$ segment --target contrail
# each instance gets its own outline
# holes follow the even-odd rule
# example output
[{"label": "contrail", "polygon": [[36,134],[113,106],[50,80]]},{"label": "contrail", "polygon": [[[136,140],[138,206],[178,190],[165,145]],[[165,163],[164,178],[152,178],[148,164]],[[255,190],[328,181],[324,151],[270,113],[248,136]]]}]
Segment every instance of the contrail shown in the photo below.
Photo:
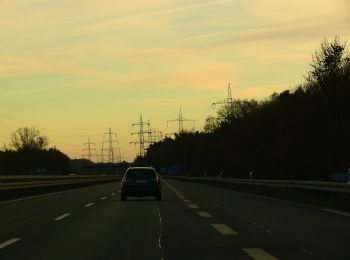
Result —
[{"label": "contrail", "polygon": [[169,14],[176,13],[193,9],[195,9],[225,3],[232,2],[232,0],[216,0],[218,1],[213,1],[197,4],[190,5],[176,8],[163,10],[152,12],[145,13],[137,15],[133,15],[128,17],[124,17],[100,23],[100,25],[103,24],[112,24],[120,22],[124,22],[134,20],[156,16],[159,16]]},{"label": "contrail", "polygon": [[205,34],[189,37],[176,40],[168,42],[169,43],[175,43],[189,41],[199,39],[206,38],[210,38],[222,35],[227,34],[233,31],[222,31],[224,32],[211,33]]},{"label": "contrail", "polygon": [[[168,9],[138,14],[122,17],[107,19],[105,21],[97,22],[96,23],[79,30],[75,30],[76,33],[80,33],[83,31],[90,31],[94,29],[98,29],[100,28],[104,29],[105,26],[121,24],[136,20],[139,20],[151,17],[160,16],[170,14],[177,13],[189,10],[201,8],[209,6],[217,5],[225,3],[229,3],[233,1],[234,0],[216,0],[218,1],[213,1],[201,3]],[[52,35],[55,36],[53,37],[72,33],[75,31],[68,31],[70,32],[66,32],[59,34]],[[53,36],[48,36],[51,37]]]}]

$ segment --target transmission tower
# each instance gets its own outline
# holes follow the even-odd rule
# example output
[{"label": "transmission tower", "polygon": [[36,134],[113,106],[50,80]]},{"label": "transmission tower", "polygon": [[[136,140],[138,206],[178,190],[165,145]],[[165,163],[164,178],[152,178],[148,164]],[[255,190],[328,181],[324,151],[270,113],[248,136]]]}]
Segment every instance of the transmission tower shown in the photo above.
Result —
[{"label": "transmission tower", "polygon": [[104,146],[104,141],[101,142],[101,146],[100,153],[101,163],[104,163],[104,149],[105,151]]},{"label": "transmission tower", "polygon": [[92,157],[92,156],[96,156],[92,154],[92,151],[96,151],[96,149],[91,147],[95,147],[95,143],[91,143],[90,140],[89,136],[88,138],[88,142],[83,144],[83,145],[88,147],[83,149],[84,154],[81,156],[84,158],[86,158],[91,161]]},{"label": "transmission tower", "polygon": [[156,130],[151,128],[150,119],[148,122],[148,141],[149,145],[150,145],[161,140],[162,139],[161,134],[162,136],[162,132]]},{"label": "transmission tower", "polygon": [[[103,163],[105,158],[104,152],[106,151],[108,152],[107,155],[108,159],[107,162],[109,163],[113,163],[120,162],[120,157],[121,159],[120,153],[120,149],[115,146],[114,144],[118,145],[117,134],[112,132],[111,128],[109,126],[109,131],[106,133],[104,133],[104,139],[108,139],[102,142],[101,155],[101,159]],[[107,144],[107,148],[105,148],[105,144]]]},{"label": "transmission tower", "polygon": [[183,117],[181,108],[180,106],[179,117],[176,119],[166,121],[168,127],[168,123],[171,122],[178,122],[179,131],[178,132],[179,134],[183,132],[184,130],[183,122],[185,121],[189,121],[193,122],[196,120],[188,119]]},{"label": "transmission tower", "polygon": [[157,131],[156,134],[156,139],[155,137],[157,143],[158,142],[159,142],[163,140],[163,133],[161,131]]},{"label": "transmission tower", "polygon": [[[144,157],[145,153],[145,144],[150,142],[148,141],[150,140],[145,140],[145,134],[149,134],[151,133],[149,130],[150,124],[149,122],[147,123],[143,121],[142,116],[141,114],[140,116],[140,121],[131,125],[134,127],[135,126],[139,126],[139,130],[140,131],[131,133],[131,135],[138,135],[139,137],[139,141],[130,142],[130,144],[135,144],[135,145],[139,144],[139,156]],[[147,125],[148,129],[146,131],[145,128]]]},{"label": "transmission tower", "polygon": [[218,105],[223,105],[230,109],[230,111],[232,107],[234,102],[232,96],[230,83],[229,81],[228,88],[228,94],[226,99],[222,101],[215,102],[211,105],[215,106]]}]

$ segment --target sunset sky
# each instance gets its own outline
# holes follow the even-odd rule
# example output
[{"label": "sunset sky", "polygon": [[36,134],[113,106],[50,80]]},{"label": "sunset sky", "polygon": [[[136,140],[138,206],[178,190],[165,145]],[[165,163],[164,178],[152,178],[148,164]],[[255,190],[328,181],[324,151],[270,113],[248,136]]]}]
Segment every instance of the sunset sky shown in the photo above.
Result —
[{"label": "sunset sky", "polygon": [[184,117],[196,120],[195,124],[185,122],[185,127],[200,130],[206,116],[216,112],[211,103],[226,98],[227,84],[231,82],[233,98],[261,99],[268,96],[274,92],[292,88],[302,81],[311,61],[312,54],[323,39],[331,39],[338,35],[342,41],[350,42],[350,2],[346,0],[216,0],[144,0],[130,1],[108,0],[0,0],[0,144],[8,143],[11,132],[20,126],[33,126],[49,137],[51,146],[55,146],[72,158],[81,158],[83,146],[89,136],[100,150],[103,134],[110,127],[117,133],[123,159],[132,161],[139,149],[128,143],[134,140],[130,133],[139,130],[131,125],[138,121],[141,113],[145,120],[151,120],[152,127],[164,133],[177,131],[177,123],[167,125],[166,121],[177,117],[181,106]]}]

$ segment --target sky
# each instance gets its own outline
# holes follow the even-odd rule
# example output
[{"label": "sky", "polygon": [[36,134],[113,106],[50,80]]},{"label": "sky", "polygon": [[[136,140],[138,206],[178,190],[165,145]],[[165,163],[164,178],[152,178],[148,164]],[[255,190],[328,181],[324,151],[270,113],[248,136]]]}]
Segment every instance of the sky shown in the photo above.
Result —
[{"label": "sky", "polygon": [[207,115],[215,115],[216,108],[211,103],[226,99],[228,82],[231,83],[233,99],[263,99],[276,92],[292,88],[303,82],[314,52],[319,47],[322,40],[339,36],[342,41],[350,42],[350,2],[346,0],[146,0],[129,1],[108,0],[0,0],[0,144],[8,143],[12,132],[19,127],[27,126],[36,127],[49,138],[51,147],[55,146],[72,158],[81,158],[88,138],[95,143],[98,153],[109,126],[117,136],[123,160],[132,161],[138,151],[138,147],[129,143],[137,139],[131,133],[140,130],[132,123],[138,123],[141,114],[146,122],[150,121],[152,128],[165,134],[177,131],[178,125],[174,121],[167,125],[165,121],[177,118],[181,106],[184,117],[195,120],[184,123],[185,128],[201,130]]}]

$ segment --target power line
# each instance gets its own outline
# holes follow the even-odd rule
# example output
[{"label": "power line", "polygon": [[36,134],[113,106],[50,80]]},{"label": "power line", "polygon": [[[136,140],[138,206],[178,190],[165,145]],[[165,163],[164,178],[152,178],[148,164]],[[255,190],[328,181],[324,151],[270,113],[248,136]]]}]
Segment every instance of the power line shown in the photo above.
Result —
[{"label": "power line", "polygon": [[184,130],[183,122],[188,121],[195,122],[195,120],[189,119],[183,117],[181,108],[180,106],[179,117],[176,119],[166,121],[168,127],[168,123],[171,122],[178,122],[178,126],[179,128],[178,133],[182,133]]}]

